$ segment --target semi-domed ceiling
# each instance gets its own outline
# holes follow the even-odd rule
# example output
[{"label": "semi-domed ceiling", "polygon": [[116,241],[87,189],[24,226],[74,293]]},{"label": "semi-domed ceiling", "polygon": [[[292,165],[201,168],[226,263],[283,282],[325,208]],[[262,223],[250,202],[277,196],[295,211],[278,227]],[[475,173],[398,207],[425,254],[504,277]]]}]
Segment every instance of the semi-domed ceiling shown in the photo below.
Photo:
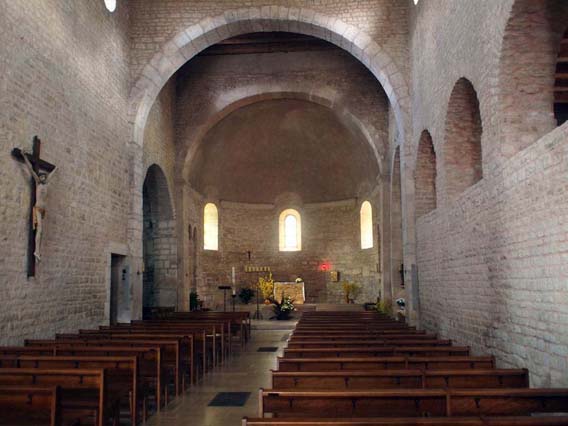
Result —
[{"label": "semi-domed ceiling", "polygon": [[263,101],[240,108],[224,118],[209,131],[202,141],[190,165],[190,183],[198,191],[205,195],[212,192],[221,200],[251,203],[273,203],[279,195],[288,192],[297,193],[304,202],[322,202],[346,199],[356,196],[359,188],[372,186],[379,172],[375,157],[371,148],[359,129],[344,122],[330,109],[308,101],[292,99],[280,99]]}]

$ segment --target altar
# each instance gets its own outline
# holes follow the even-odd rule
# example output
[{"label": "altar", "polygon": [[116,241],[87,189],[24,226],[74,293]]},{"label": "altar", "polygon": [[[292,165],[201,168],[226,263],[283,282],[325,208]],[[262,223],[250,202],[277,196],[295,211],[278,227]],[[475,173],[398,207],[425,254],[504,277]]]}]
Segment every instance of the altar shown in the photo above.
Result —
[{"label": "altar", "polygon": [[296,283],[298,282],[274,282],[274,299],[279,302],[283,301],[282,300],[283,294],[292,298],[294,304],[305,304],[305,293],[304,282]]}]

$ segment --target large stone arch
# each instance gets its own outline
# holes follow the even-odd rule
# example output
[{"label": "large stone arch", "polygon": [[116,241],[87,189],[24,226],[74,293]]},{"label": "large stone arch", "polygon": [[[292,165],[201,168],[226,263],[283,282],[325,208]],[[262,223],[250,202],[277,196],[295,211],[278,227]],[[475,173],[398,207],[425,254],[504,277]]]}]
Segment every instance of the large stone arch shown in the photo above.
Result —
[{"label": "large stone arch", "polygon": [[[129,144],[133,174],[131,178],[132,198],[129,222],[128,246],[132,257],[131,263],[133,271],[142,269],[142,184],[144,177],[142,158],[142,151],[144,131],[149,113],[161,89],[177,70],[196,55],[208,47],[224,39],[248,33],[280,31],[298,33],[313,36],[328,41],[349,52],[366,66],[382,86],[389,100],[399,143],[405,140],[409,127],[410,99],[406,79],[392,59],[369,35],[355,27],[336,18],[304,8],[291,8],[283,6],[266,6],[230,10],[218,16],[206,18],[178,33],[160,49],[143,69],[131,90],[128,115],[131,128],[131,136]],[[408,237],[404,247],[412,247],[412,232],[406,231]],[[408,192],[406,181],[402,190],[404,202]],[[404,162],[407,153],[405,149],[400,161]],[[407,263],[415,263],[411,253]],[[133,274],[132,280],[138,280]]]},{"label": "large stone arch", "polygon": [[[267,100],[282,99],[294,99],[308,101],[329,108],[337,115],[339,119],[358,129],[365,138],[371,149],[378,165],[379,173],[377,180],[383,174],[385,154],[381,147],[374,143],[376,132],[369,123],[364,124],[360,119],[342,104],[336,102],[335,94],[324,89],[307,92],[293,91],[292,87],[286,88],[290,90],[281,91],[283,87],[272,88],[260,86],[254,88],[253,92],[237,97],[224,97],[221,103],[216,104],[217,112],[210,116],[204,123],[190,123],[195,130],[185,151],[179,154],[176,169],[183,175],[183,180],[187,182],[190,165],[194,156],[206,134],[218,123],[233,112],[243,107]],[[384,150],[389,149],[385,145]]]},{"label": "large stone arch", "polygon": [[308,35],[323,39],[349,52],[366,66],[381,84],[391,104],[396,120],[399,133],[404,136],[409,108],[409,93],[405,78],[391,58],[369,35],[352,25],[309,9],[290,8],[283,6],[263,6],[230,10],[221,15],[204,19],[180,32],[164,45],[143,69],[131,92],[130,99],[129,119],[133,127],[132,141],[140,145],[143,143],[143,133],[148,114],[159,92],[172,75],[184,64],[206,48],[224,39],[252,32],[286,31]]}]

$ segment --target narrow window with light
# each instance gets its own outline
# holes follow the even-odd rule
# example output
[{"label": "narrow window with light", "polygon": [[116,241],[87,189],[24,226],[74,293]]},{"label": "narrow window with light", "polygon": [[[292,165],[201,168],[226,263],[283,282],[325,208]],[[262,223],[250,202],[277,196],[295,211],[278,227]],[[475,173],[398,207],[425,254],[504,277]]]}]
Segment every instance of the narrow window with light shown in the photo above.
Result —
[{"label": "narrow window with light", "polygon": [[219,219],[218,210],[215,204],[211,203],[207,203],[204,208],[204,249],[209,250],[218,251]]},{"label": "narrow window with light", "polygon": [[279,247],[280,251],[301,251],[301,218],[299,212],[293,209],[287,209],[280,214],[279,221]]},{"label": "narrow window with light", "polygon": [[361,206],[360,213],[361,242],[361,249],[368,249],[373,247],[373,228],[372,211],[372,207],[369,201],[364,201]]}]

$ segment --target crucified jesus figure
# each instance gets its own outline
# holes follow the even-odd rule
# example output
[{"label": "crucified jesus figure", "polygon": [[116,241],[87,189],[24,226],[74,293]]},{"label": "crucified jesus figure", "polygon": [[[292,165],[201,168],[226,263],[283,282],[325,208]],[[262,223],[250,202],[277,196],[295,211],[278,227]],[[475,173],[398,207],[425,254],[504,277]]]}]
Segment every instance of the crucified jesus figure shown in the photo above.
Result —
[{"label": "crucified jesus figure", "polygon": [[32,154],[22,150],[24,161],[28,170],[36,184],[36,201],[33,207],[33,228],[36,232],[35,237],[35,248],[34,255],[38,262],[41,260],[40,251],[41,244],[43,233],[43,223],[46,215],[47,199],[47,186],[57,168],[55,167],[50,173],[39,170],[37,174],[27,156]]}]

